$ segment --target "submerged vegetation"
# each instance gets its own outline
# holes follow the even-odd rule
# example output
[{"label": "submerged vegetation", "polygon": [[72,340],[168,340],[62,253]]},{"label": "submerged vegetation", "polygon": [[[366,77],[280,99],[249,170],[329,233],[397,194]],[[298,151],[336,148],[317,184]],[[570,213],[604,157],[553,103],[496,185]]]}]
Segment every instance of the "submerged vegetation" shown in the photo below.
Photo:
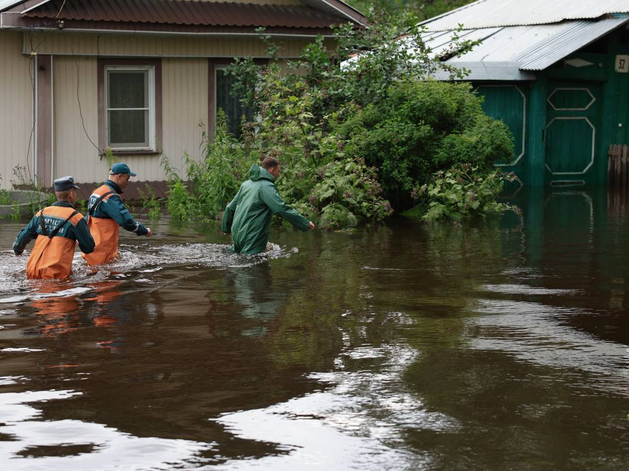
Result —
[{"label": "submerged vegetation", "polygon": [[[241,182],[247,179],[250,165],[268,156],[278,157],[282,163],[282,175],[276,185],[286,201],[318,225],[329,228],[348,226],[369,220],[380,221],[395,211],[402,212],[416,204],[430,209],[425,220],[470,217],[501,211],[506,208],[494,200],[504,181],[492,164],[511,158],[513,141],[505,125],[488,117],[482,112],[480,99],[467,84],[435,81],[430,78],[437,70],[445,70],[454,79],[463,77],[463,73],[440,62],[421,38],[421,28],[408,26],[407,18],[378,15],[370,18],[370,27],[362,30],[343,24],[335,30],[333,51],[321,37],[305,48],[298,60],[285,60],[280,57],[280,48],[261,30],[271,60],[264,66],[249,58],[236,60],[226,71],[237,82],[234,91],[255,118],[250,122],[243,122],[239,138],[229,134],[225,116],[219,112],[215,134],[204,137],[202,162],[184,156],[185,171],[179,176],[167,159],[163,160],[170,186],[167,208],[176,219],[201,221],[219,218],[224,207],[236,193]],[[477,199],[469,203],[462,197],[464,211],[446,210],[453,191],[476,195]],[[459,40],[446,54],[451,55],[463,54],[474,46],[473,42]],[[466,180],[461,190],[443,186],[453,178]]]}]

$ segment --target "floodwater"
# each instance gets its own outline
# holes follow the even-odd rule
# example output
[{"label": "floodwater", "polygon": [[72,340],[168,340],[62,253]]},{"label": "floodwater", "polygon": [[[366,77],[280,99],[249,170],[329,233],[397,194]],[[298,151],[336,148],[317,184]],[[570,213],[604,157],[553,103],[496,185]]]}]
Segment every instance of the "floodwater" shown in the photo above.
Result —
[{"label": "floodwater", "polygon": [[23,223],[0,221],[0,470],[319,470],[629,470],[629,207],[610,206],[607,193],[567,190],[544,194],[519,194],[515,199],[523,212],[469,225],[428,225],[400,219],[381,226],[333,232],[278,230],[272,233],[273,251],[262,256],[248,257],[227,253],[228,239],[213,228],[207,234],[171,227],[166,219],[153,226],[156,236],[150,239],[122,234],[120,261],[94,273],[76,256],[74,278],[67,283],[25,281],[25,256],[15,258],[9,248]]}]

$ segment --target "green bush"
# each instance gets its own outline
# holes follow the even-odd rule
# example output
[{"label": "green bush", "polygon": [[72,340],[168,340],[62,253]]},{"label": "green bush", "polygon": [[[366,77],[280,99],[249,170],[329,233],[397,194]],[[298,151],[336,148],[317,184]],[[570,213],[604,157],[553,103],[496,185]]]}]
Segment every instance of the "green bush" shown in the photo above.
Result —
[{"label": "green bush", "polygon": [[469,84],[440,82],[427,80],[398,82],[391,85],[388,96],[379,103],[362,108],[354,108],[354,112],[343,122],[338,124],[338,132],[349,141],[346,150],[349,155],[365,158],[368,164],[379,168],[384,194],[393,204],[396,210],[405,210],[413,203],[410,195],[413,188],[420,186],[428,180],[434,172],[450,168],[454,163],[470,163],[484,171],[490,169],[496,161],[503,161],[511,155],[513,147],[511,135],[503,123],[487,117],[482,111],[480,99],[472,92]]},{"label": "green bush", "polygon": [[508,209],[514,209],[509,205],[498,201],[498,197],[503,188],[505,179],[514,179],[513,174],[504,174],[497,170],[483,172],[469,164],[458,164],[445,171],[440,170],[434,174],[430,182],[419,189],[418,195],[427,209],[421,219],[431,222],[447,219],[455,221],[493,214],[500,214]]},{"label": "green bush", "polygon": [[145,189],[138,188],[139,195],[142,202],[142,210],[148,209],[148,216],[151,221],[158,221],[161,213],[161,202],[149,184],[145,184]]},{"label": "green bush", "polygon": [[[468,85],[432,81],[428,78],[438,69],[449,71],[452,78],[464,75],[436,59],[429,46],[422,41],[420,27],[408,25],[404,18],[371,17],[368,29],[342,25],[335,30],[335,50],[328,50],[324,39],[320,37],[304,49],[298,61],[286,61],[278,56],[279,49],[262,30],[261,38],[268,46],[269,63],[260,67],[251,58],[238,60],[225,71],[236,78],[235,92],[256,117],[253,122],[245,123],[239,140],[227,132],[224,115],[219,114],[217,129],[211,139],[205,136],[204,159],[199,162],[185,156],[186,175],[181,177],[164,161],[170,187],[167,208],[176,219],[216,219],[247,177],[250,165],[268,156],[278,157],[282,164],[282,177],[276,184],[285,200],[320,226],[333,228],[357,224],[360,220],[381,220],[392,212],[392,206],[399,210],[412,206],[412,190],[428,182],[432,174],[459,162],[470,163],[475,167],[471,184],[482,184],[476,177],[486,174],[495,162],[511,156],[512,146],[504,125],[483,115],[479,99]],[[468,41],[458,41],[447,54],[462,54],[475,44]],[[492,208],[484,204],[480,210]]]}]

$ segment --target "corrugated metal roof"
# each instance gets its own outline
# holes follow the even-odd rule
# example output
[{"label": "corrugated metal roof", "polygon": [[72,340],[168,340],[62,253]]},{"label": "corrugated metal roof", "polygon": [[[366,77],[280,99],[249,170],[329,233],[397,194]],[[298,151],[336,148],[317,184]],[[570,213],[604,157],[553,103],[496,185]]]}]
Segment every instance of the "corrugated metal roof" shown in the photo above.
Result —
[{"label": "corrugated metal roof", "polygon": [[75,0],[63,2],[63,0],[54,0],[26,13],[25,17],[34,18],[91,21],[101,21],[201,26],[254,26],[308,28],[321,28],[340,23],[343,18],[305,6],[281,5],[261,5],[237,3],[223,3],[165,0],[109,0],[105,2],[98,0]]},{"label": "corrugated metal roof", "polygon": [[461,23],[465,29],[477,29],[481,28],[548,24],[557,23],[567,20],[576,20],[597,19],[613,13],[629,13],[629,0],[481,0],[421,23],[431,31],[456,30]]},{"label": "corrugated metal roof", "polygon": [[10,8],[25,0],[0,0],[0,11]]},{"label": "corrugated metal roof", "polygon": [[[453,57],[445,62],[450,65],[468,68],[473,72],[467,78],[471,80],[489,79],[498,80],[510,79],[517,80],[531,79],[531,75],[523,72],[543,70],[629,21],[629,17],[596,21],[574,21],[548,25],[518,26],[499,28],[488,28],[466,31],[465,39],[481,39],[482,43],[466,54],[460,57]],[[425,33],[422,37],[438,57],[442,56],[452,44],[451,40],[454,33]]]}]

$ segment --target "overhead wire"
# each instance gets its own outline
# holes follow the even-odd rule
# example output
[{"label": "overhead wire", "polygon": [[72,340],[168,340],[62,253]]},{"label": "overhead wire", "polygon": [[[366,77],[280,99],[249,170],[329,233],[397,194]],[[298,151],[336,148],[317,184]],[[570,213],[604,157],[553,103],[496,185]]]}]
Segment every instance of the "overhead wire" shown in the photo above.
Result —
[{"label": "overhead wire", "polygon": [[84,116],[83,116],[79,90],[80,90],[80,71],[76,54],[75,56],[73,45],[72,48],[72,55],[74,59],[76,70],[76,80],[77,84],[76,93],[77,101],[79,109],[79,113],[83,130],[87,138],[92,145],[97,151],[100,159],[103,157],[103,153],[101,150],[94,142],[91,138],[86,128]]}]

